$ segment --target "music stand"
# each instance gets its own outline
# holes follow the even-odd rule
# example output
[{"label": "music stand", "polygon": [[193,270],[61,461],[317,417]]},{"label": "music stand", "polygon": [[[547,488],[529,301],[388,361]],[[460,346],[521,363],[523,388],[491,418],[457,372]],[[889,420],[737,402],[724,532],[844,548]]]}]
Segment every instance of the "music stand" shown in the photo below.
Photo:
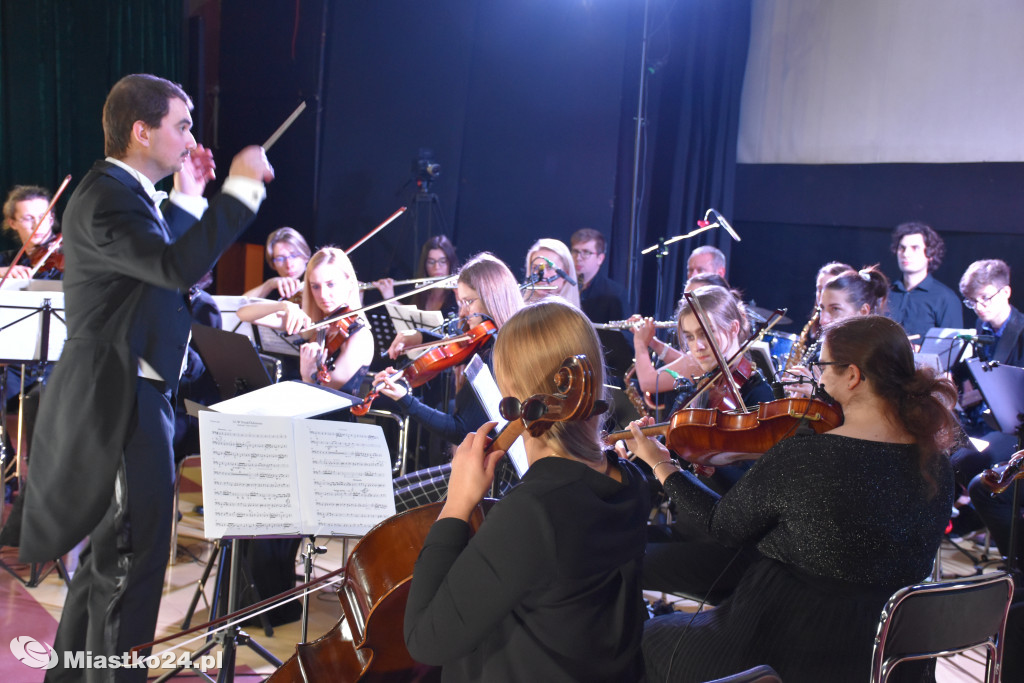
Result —
[{"label": "music stand", "polygon": [[1021,418],[1024,413],[1024,368],[985,362],[973,357],[966,362],[967,367],[976,386],[989,407],[1000,431],[1007,434],[1020,434]]},{"label": "music stand", "polygon": [[375,346],[380,352],[371,363],[371,371],[378,371],[390,364],[390,360],[386,360],[382,363],[380,358],[386,358],[386,352],[397,334],[395,326],[389,312],[377,309],[366,312]]},{"label": "music stand", "polygon": [[933,367],[939,372],[949,372],[959,361],[972,357],[972,349],[967,339],[975,334],[975,330],[962,328],[931,328],[925,334],[921,341],[920,348],[915,354],[919,365],[927,365]]},{"label": "music stand", "polygon": [[264,365],[252,343],[245,335],[218,329],[197,323],[192,323],[192,341],[218,388],[222,400],[226,400],[253,390],[268,386],[272,383]]},{"label": "music stand", "polygon": [[[0,293],[0,356],[0,365],[21,364],[23,375],[29,365],[42,367],[59,359],[66,339],[66,322],[63,316],[64,300],[59,281],[37,289],[30,280],[25,289],[5,287]],[[0,566],[28,587],[36,587],[55,568],[68,585],[69,577],[61,558],[56,558],[53,565],[42,573],[40,563],[31,563],[29,576],[26,580],[0,559]],[[2,484],[7,482],[6,472],[8,457],[6,446],[7,436],[6,426],[7,420],[5,399],[0,406],[0,473],[4,473]],[[15,470],[11,478],[17,478],[19,486],[19,502],[24,489],[24,476],[21,470],[20,444],[23,436],[19,427],[14,458]]]},{"label": "music stand", "polygon": [[[972,357],[966,364],[974,382],[989,408],[1001,432],[1016,435],[1018,451],[1024,447],[1024,368],[1000,364],[995,362],[984,362]],[[1016,565],[1018,536],[1017,528],[1019,523],[1021,500],[1021,480],[1015,480],[1013,486],[1009,547],[1006,560],[1008,572],[1019,582]]]}]

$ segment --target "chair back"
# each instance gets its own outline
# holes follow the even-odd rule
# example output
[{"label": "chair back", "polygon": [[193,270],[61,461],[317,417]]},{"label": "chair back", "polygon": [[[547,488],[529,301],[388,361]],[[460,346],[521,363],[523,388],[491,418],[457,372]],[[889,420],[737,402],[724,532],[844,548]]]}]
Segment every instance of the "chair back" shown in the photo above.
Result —
[{"label": "chair back", "polygon": [[981,646],[987,650],[987,681],[995,683],[999,680],[1005,624],[1013,592],[1013,579],[1005,571],[962,580],[917,584],[899,590],[889,600],[883,610],[874,645],[871,683],[886,681],[893,668],[901,661],[932,658],[960,652]]}]

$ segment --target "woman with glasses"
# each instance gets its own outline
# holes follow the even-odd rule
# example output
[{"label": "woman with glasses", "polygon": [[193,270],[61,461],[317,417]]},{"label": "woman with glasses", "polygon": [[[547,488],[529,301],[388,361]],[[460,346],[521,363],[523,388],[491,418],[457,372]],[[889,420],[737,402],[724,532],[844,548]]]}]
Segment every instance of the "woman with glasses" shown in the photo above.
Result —
[{"label": "woman with glasses", "polygon": [[543,238],[536,241],[529,250],[526,259],[526,276],[534,284],[523,289],[523,297],[526,302],[537,301],[552,295],[557,295],[575,306],[580,307],[580,297],[578,284],[570,282],[566,277],[572,277],[571,273],[575,273],[575,265],[569,249],[562,241],[549,238]]},{"label": "woman with glasses", "polygon": [[300,291],[302,278],[312,252],[303,236],[291,227],[283,227],[269,234],[266,242],[265,255],[267,263],[278,275],[268,279],[260,285],[246,292],[244,296],[251,298],[259,298],[268,299],[275,291],[280,299],[291,299]]},{"label": "woman with glasses", "polygon": [[[508,267],[496,257],[486,252],[474,256],[459,272],[456,294],[460,316],[470,330],[486,320],[493,322],[498,334],[507,320],[523,306],[518,284]],[[398,409],[450,444],[457,444],[489,419],[471,386],[462,380],[462,373],[457,373],[455,397],[451,404],[433,408],[411,394],[407,386],[390,378],[396,373],[394,368],[390,367],[375,375],[374,386],[381,386],[380,393],[394,401]],[[395,481],[397,511],[442,498],[446,490],[450,464],[426,468]],[[494,338],[493,334],[476,353],[490,366]],[[404,350],[404,343],[396,339],[389,352],[396,359]],[[513,481],[515,476],[511,469],[502,467],[502,477],[506,482]],[[446,454],[431,454],[432,461],[447,460]],[[423,331],[421,337],[433,336]]]},{"label": "woman with glasses", "polygon": [[[458,271],[459,263],[455,247],[445,235],[435,235],[428,239],[422,247],[418,266],[414,278],[445,278]],[[432,288],[414,295],[411,301],[418,309],[428,311],[441,311],[446,317],[457,312],[457,307],[453,290],[449,288]],[[394,281],[391,277],[374,281],[372,285],[380,292],[382,298],[387,299],[394,296]]]},{"label": "woman with glasses", "polygon": [[910,341],[898,323],[878,315],[849,317],[825,327],[819,365],[824,388],[842,407],[846,421],[828,433],[786,438],[763,455],[737,484],[720,496],[678,465],[661,443],[643,436],[638,429],[645,421],[634,422],[630,448],[653,468],[680,513],[704,526],[712,536],[729,545],[755,544],[763,556],[744,575],[733,594],[713,610],[694,615],[677,613],[652,619],[645,628],[644,647],[648,681],[701,681],[727,676],[761,664],[771,665],[785,681],[864,681],[869,675],[872,647],[881,608],[894,591],[928,576],[953,502],[953,476],[947,455],[959,430],[952,408],[957,394],[950,380],[937,377],[931,368],[916,369]]}]

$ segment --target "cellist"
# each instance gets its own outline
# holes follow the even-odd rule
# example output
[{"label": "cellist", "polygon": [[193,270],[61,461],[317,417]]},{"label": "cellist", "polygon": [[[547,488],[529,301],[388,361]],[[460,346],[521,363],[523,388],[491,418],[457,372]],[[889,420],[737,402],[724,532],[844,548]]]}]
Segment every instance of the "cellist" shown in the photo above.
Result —
[{"label": "cellist", "polygon": [[[644,677],[636,643],[645,617],[638,574],[650,497],[642,474],[635,465],[603,451],[599,438],[600,414],[582,419],[555,423],[544,433],[522,435],[529,465],[521,483],[495,505],[471,539],[467,522],[471,511],[490,488],[500,450],[487,453],[489,424],[466,438],[455,454],[451,485],[446,502],[425,541],[414,569],[405,615],[405,640],[411,655],[423,663],[441,665],[444,681],[638,681]],[[502,395],[524,400],[551,391],[552,377],[565,357],[580,354],[596,361],[594,387],[603,385],[602,350],[591,324],[578,308],[554,297],[524,307],[504,327],[494,351],[496,378]]]}]

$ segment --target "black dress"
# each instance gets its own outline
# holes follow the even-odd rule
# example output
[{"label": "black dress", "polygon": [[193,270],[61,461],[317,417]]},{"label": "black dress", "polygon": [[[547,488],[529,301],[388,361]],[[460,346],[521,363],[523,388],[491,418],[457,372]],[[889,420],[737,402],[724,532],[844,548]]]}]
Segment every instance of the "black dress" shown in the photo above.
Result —
[{"label": "black dress", "polygon": [[929,571],[950,513],[953,496],[952,472],[947,458],[936,458],[926,480],[919,471],[916,447],[824,434],[789,438],[768,451],[730,491],[720,498],[687,473],[672,474],[665,487],[682,514],[690,514],[707,524],[710,534],[727,544],[738,545],[754,542],[765,557],[747,571],[733,595],[714,610],[695,616],[678,613],[650,620],[645,631],[644,648],[649,681],[701,681],[733,674],[761,664],[770,664],[787,683],[805,681],[860,682],[868,679],[872,646],[882,606],[896,589],[923,579]]}]

